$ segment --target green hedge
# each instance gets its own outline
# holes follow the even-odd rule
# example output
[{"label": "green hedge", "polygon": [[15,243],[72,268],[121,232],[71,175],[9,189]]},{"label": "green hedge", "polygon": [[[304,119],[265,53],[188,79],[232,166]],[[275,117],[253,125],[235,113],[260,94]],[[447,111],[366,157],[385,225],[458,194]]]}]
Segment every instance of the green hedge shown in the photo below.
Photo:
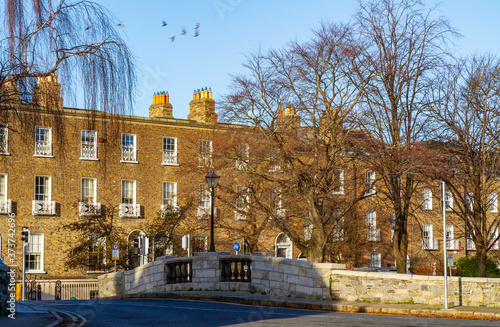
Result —
[{"label": "green hedge", "polygon": [[[459,267],[462,271],[462,276],[467,277],[478,277],[479,275],[478,261],[476,257],[462,257],[455,262],[455,265]],[[486,277],[495,278],[500,278],[500,269],[498,268],[498,264],[489,259],[487,259],[486,266]]]}]

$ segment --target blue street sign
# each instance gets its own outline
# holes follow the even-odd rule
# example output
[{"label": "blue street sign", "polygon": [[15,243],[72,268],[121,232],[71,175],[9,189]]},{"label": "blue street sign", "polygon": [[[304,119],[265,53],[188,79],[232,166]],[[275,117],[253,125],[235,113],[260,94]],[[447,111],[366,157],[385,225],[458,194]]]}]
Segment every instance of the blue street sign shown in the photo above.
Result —
[{"label": "blue street sign", "polygon": [[240,249],[240,244],[237,242],[236,241],[233,245],[234,252],[235,251],[239,251]]}]

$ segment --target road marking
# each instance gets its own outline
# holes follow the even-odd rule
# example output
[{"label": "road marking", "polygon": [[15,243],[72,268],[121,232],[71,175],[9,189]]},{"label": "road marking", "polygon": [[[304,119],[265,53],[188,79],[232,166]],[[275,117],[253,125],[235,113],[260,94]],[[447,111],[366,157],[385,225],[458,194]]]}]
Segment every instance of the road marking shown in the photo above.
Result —
[{"label": "road marking", "polygon": [[[69,326],[74,327],[81,327],[85,325],[86,321],[86,319],[82,316],[73,312],[66,311],[57,309],[57,310],[52,308],[48,308],[57,318],[58,316],[58,320],[50,325],[46,326],[49,327],[54,327],[56,326],[64,320],[56,313],[64,314],[71,318],[74,322]],[[81,324],[76,324],[79,323]]]}]

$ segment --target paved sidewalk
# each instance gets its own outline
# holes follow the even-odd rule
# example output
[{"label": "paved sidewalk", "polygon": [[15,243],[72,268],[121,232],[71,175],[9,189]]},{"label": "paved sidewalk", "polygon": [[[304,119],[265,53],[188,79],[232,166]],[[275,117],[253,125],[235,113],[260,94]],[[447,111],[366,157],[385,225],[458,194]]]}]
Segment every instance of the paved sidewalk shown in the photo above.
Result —
[{"label": "paved sidewalk", "polygon": [[444,306],[440,306],[416,304],[398,304],[376,303],[333,301],[286,297],[282,297],[267,295],[236,292],[214,291],[175,291],[171,292],[164,292],[137,294],[126,297],[131,298],[165,298],[169,299],[210,301],[252,305],[287,308],[326,311],[360,313],[399,315],[403,315],[442,318],[475,319],[500,320],[500,308],[460,306],[449,305],[449,309],[444,309]]},{"label": "paved sidewalk", "polygon": [[10,318],[7,316],[0,317],[0,326],[5,327],[34,327],[41,326],[45,327],[50,326],[56,326],[60,321],[54,314],[50,312],[44,307],[35,303],[38,303],[34,301],[16,301],[16,311],[14,317],[15,319]]}]

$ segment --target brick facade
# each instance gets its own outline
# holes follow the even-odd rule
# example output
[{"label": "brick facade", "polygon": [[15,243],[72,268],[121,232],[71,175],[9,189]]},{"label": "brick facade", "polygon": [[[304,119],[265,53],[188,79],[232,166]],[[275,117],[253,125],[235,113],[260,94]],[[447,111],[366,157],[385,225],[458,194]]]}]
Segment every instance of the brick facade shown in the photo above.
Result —
[{"label": "brick facade", "polygon": [[[245,184],[244,177],[236,167],[235,160],[227,156],[228,148],[234,147],[253,132],[246,126],[218,124],[211,92],[205,88],[200,91],[195,91],[188,120],[172,118],[172,107],[168,102],[168,94],[156,94],[148,118],[131,116],[108,116],[87,110],[65,109],[56,113],[48,110],[34,116],[31,106],[17,104],[17,109],[28,117],[37,117],[30,128],[20,125],[16,119],[8,120],[8,152],[0,156],[0,174],[7,176],[6,181],[7,198],[12,201],[12,213],[16,215],[16,265],[21,266],[21,231],[23,226],[27,226],[32,234],[43,233],[43,268],[32,274],[41,279],[72,278],[92,278],[96,275],[81,268],[69,268],[64,265],[68,258],[69,245],[77,235],[63,226],[79,221],[79,203],[81,199],[82,178],[92,178],[96,180],[96,201],[104,208],[113,208],[116,216],[115,225],[124,231],[123,239],[127,239],[127,234],[138,229],[144,230],[154,219],[162,204],[162,182],[177,182],[177,202],[188,209],[187,218],[177,227],[174,242],[175,252],[180,255],[186,254],[179,246],[179,237],[189,233],[193,238],[198,235],[209,236],[209,219],[198,219],[197,204],[199,200],[199,186],[205,184],[204,177],[210,170],[199,162],[200,140],[210,140],[215,160],[225,160],[217,166],[222,170],[222,182],[227,189]],[[359,248],[361,266],[369,266],[372,253],[382,268],[394,266],[391,241],[391,211],[382,199],[376,195],[363,201],[359,206],[358,211],[363,230],[367,211],[376,212],[376,233]],[[252,227],[248,221],[235,219],[234,211],[222,199],[215,205],[222,210],[216,224],[216,251],[232,251],[233,241],[244,242],[244,229]],[[442,242],[437,250],[423,250],[421,241],[422,233],[421,222],[410,221],[410,238],[409,257],[427,263],[439,262],[442,249]],[[33,214],[33,201],[35,197],[35,176],[50,176],[50,200],[55,202],[55,214],[45,215]],[[135,218],[119,217],[119,205],[122,201],[122,180],[135,181],[135,205],[140,204],[140,214]],[[433,238],[442,239],[439,206],[434,198],[433,210],[421,210],[419,190],[416,194],[415,215],[433,223]],[[279,230],[271,224],[259,233],[255,251],[274,252]],[[51,128],[51,139],[52,153],[48,155],[35,155],[35,126]],[[82,158],[82,130],[96,131],[97,160]],[[164,163],[163,137],[176,139],[177,163]],[[122,134],[131,134],[134,139],[135,160],[122,161]],[[1,253],[5,258],[7,251],[7,215],[0,215]],[[456,220],[455,238],[460,238],[460,245],[465,246],[463,229]],[[111,268],[109,243],[106,250],[107,270]],[[296,258],[300,251],[292,245],[289,257]],[[57,80],[44,81],[57,89]],[[349,168],[344,171],[346,182],[351,172]],[[455,257],[463,255],[464,251],[457,248]],[[326,257],[327,262],[338,259]],[[56,96],[52,101],[60,102]],[[242,232],[237,232],[239,225]],[[153,260],[150,253],[148,260]],[[294,126],[298,123],[292,120]]]}]

